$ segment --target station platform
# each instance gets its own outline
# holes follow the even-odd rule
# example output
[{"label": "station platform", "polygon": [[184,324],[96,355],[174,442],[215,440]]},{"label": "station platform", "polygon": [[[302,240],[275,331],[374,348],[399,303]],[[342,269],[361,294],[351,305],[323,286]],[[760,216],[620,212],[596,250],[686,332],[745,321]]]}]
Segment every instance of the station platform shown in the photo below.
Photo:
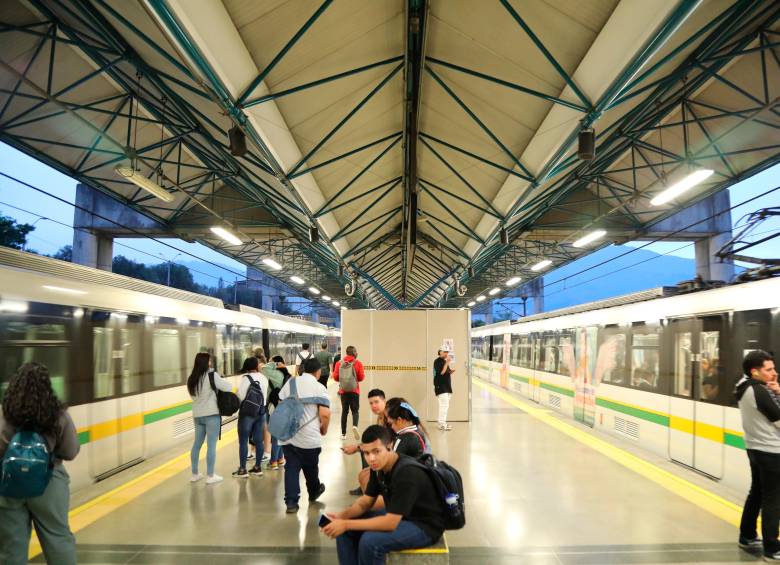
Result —
[{"label": "station platform", "polygon": [[[758,560],[735,546],[742,493],[729,492],[707,478],[634,449],[628,444],[565,420],[531,402],[478,380],[473,381],[473,423],[454,424],[451,433],[429,428],[435,455],[461,470],[466,488],[467,527],[447,534],[451,564],[471,563],[548,565],[686,563],[734,563]],[[356,486],[359,459],[341,453],[336,407],[320,461],[321,477],[327,488],[319,503],[309,504],[303,496],[298,515],[286,515],[283,500],[283,471],[267,471],[264,477],[238,481],[229,476],[238,464],[235,430],[225,430],[219,446],[216,471],[226,478],[222,484],[189,483],[189,443],[73,495],[71,523],[78,541],[79,564],[279,564],[284,563],[337,564],[335,543],[320,533],[316,524],[321,511],[339,511],[355,500],[347,491]],[[362,406],[361,425],[370,423],[368,406]],[[45,562],[39,554],[31,562]]]}]

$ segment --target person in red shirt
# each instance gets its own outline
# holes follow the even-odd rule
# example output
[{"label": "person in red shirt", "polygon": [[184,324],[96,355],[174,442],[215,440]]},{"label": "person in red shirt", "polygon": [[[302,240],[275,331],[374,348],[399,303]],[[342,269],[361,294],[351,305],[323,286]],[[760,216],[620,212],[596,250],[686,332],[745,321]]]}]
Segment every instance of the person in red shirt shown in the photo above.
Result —
[{"label": "person in red shirt", "polygon": [[[357,358],[357,349],[353,346],[347,346],[346,355],[335,364],[332,377],[335,382],[339,382],[339,392],[342,407],[341,418],[341,440],[346,439],[346,430],[348,413],[351,409],[353,422],[352,431],[356,440],[361,439],[358,427],[359,413],[359,383],[363,381],[365,377],[363,365]],[[340,381],[340,374],[344,377]]]}]

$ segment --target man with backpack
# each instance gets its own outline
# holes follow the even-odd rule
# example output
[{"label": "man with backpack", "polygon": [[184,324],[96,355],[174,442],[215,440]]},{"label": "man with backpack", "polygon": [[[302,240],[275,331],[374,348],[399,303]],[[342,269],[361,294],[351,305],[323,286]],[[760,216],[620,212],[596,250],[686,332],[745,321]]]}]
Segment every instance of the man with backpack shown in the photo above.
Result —
[{"label": "man with backpack", "polygon": [[303,343],[301,347],[301,351],[296,354],[296,375],[303,375],[303,362],[308,359],[314,357],[310,349],[310,343]]},{"label": "man with backpack", "polygon": [[325,485],[320,482],[318,466],[322,443],[322,438],[327,432],[330,419],[330,403],[325,387],[318,382],[320,374],[320,362],[314,357],[303,361],[303,374],[288,380],[279,393],[280,404],[271,417],[270,424],[271,434],[276,436],[283,447],[285,460],[285,495],[286,513],[295,513],[299,510],[300,486],[300,472],[303,471],[310,502],[314,502],[325,492]]},{"label": "man with backpack", "polygon": [[320,361],[321,367],[321,376],[319,380],[320,383],[327,388],[328,379],[333,369],[333,363],[334,365],[333,357],[327,350],[328,346],[327,343],[322,343],[321,350],[314,355]]},{"label": "man with backpack", "polygon": [[238,420],[237,425],[239,445],[239,468],[231,474],[234,478],[245,479],[250,475],[259,477],[263,476],[261,460],[256,460],[255,465],[247,472],[246,465],[248,454],[248,442],[251,437],[259,454],[264,444],[264,432],[266,421],[266,406],[269,393],[269,379],[260,372],[260,362],[266,359],[252,356],[246,359],[242,367],[243,375],[239,384],[238,397],[241,403],[238,412]]},{"label": "man with backpack", "polygon": [[359,383],[363,381],[365,377],[363,365],[357,358],[357,349],[353,346],[348,346],[346,350],[346,356],[335,364],[333,375],[333,380],[339,383],[339,393],[342,408],[341,419],[341,439],[345,440],[348,413],[351,409],[353,422],[352,431],[356,440],[360,439],[358,426],[359,416],[359,396],[360,392]]},{"label": "man with backpack", "polygon": [[[365,493],[350,507],[340,513],[326,514],[331,521],[322,529],[324,534],[336,539],[339,564],[344,565],[383,562],[388,552],[406,549],[426,547],[438,541],[446,527],[444,503],[427,469],[413,458],[395,453],[392,449],[392,434],[386,426],[372,425],[363,432],[361,449],[370,467],[370,477]],[[371,512],[372,508],[380,495],[384,498],[385,510]]]}]

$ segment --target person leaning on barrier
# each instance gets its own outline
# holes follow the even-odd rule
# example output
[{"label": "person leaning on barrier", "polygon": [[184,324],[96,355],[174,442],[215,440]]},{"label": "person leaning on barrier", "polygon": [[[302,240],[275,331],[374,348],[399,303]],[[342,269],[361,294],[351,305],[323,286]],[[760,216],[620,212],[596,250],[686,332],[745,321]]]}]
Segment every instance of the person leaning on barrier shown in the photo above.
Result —
[{"label": "person leaning on barrier", "polygon": [[32,525],[34,526],[47,563],[61,565],[76,564],[75,539],[68,524],[69,498],[69,476],[63,465],[63,460],[73,460],[79,452],[80,446],[75,426],[63,403],[58,399],[52,388],[48,368],[35,362],[22,365],[10,381],[2,401],[2,414],[0,418],[0,461],[4,456],[16,431],[25,430],[37,431],[45,440],[49,453],[53,455],[53,471],[42,495],[27,499],[0,496],[0,563],[7,565],[27,564]]},{"label": "person leaning on barrier", "polygon": [[[362,494],[367,484],[369,477],[369,469],[364,457],[360,449],[360,444],[353,444],[342,447],[342,451],[349,456],[356,453],[361,453],[361,463],[362,469],[358,476],[359,486],[349,491],[350,495],[357,496]],[[368,394],[368,398],[369,406],[372,412],[377,418],[377,425],[386,425],[385,414],[385,393],[380,389],[372,389]]]},{"label": "person leaning on barrier", "polygon": [[[774,397],[780,394],[780,387],[777,382],[777,374],[773,357],[765,351],[756,350],[748,353],[743,360],[743,376],[736,386],[735,393],[740,410],[744,433],[744,440],[751,471],[751,484],[742,515],[738,543],[741,548],[751,551],[763,551],[765,561],[780,561],[780,543],[778,539],[778,526],[780,522],[780,408]],[[757,534],[757,520],[761,512],[763,541]]]},{"label": "person leaning on barrier", "polygon": [[[431,481],[425,470],[413,463],[415,459],[392,452],[392,434],[386,426],[372,425],[363,432],[361,449],[370,467],[370,478],[365,494],[344,511],[326,515],[332,521],[321,530],[328,536],[336,539],[339,563],[343,565],[383,563],[388,552],[403,549],[426,547],[438,541],[444,531],[444,520],[438,495],[431,486]],[[384,510],[371,511],[380,495],[384,498]]]}]

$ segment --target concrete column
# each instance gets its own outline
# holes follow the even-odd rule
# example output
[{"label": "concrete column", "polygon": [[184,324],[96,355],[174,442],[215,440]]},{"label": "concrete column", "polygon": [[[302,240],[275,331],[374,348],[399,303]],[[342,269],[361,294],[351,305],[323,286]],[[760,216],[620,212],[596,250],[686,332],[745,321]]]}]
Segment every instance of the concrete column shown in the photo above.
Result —
[{"label": "concrete column", "polygon": [[72,248],[72,262],[94,268],[110,271],[112,270],[113,248],[113,238],[109,236],[99,235],[87,230],[82,229],[80,230],[74,230],[74,234]]},{"label": "concrete column", "polygon": [[317,311],[313,309],[311,312],[311,318],[312,322],[317,323],[319,323],[319,315]]},{"label": "concrete column", "polygon": [[271,312],[274,308],[273,297],[269,294],[264,292],[262,295],[262,309]]},{"label": "concrete column", "polygon": [[525,296],[530,299],[526,306],[526,315],[531,315],[540,313],[544,311],[544,277],[539,277],[523,285],[517,290],[517,296]]}]

